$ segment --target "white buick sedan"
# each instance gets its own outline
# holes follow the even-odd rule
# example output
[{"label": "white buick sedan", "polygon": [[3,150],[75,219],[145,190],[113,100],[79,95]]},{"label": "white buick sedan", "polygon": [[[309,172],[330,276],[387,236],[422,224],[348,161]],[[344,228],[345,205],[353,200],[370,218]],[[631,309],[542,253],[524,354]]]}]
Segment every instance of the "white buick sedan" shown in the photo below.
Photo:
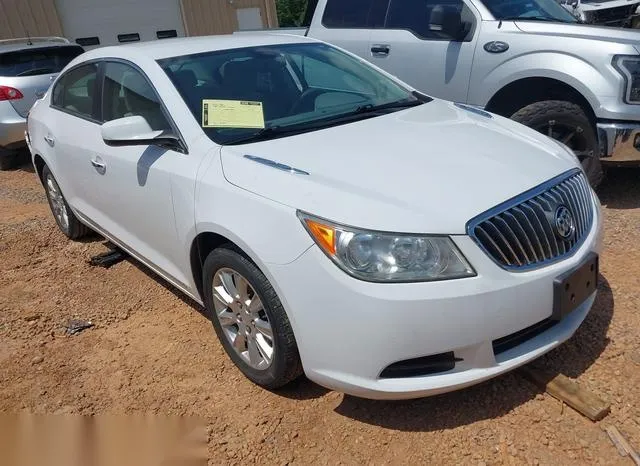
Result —
[{"label": "white buick sedan", "polygon": [[584,320],[595,300],[601,239],[601,207],[576,158],[565,146],[514,122],[477,109],[430,98],[353,55],[319,41],[283,35],[253,34],[169,40],[93,50],[75,59],[32,110],[28,122],[28,142],[56,222],[65,235],[76,240],[94,229],[204,306],[229,357],[250,380],[269,389],[281,387],[302,374],[321,385],[358,396],[384,399],[422,397],[468,386],[513,369],[544,354],[570,337]]}]

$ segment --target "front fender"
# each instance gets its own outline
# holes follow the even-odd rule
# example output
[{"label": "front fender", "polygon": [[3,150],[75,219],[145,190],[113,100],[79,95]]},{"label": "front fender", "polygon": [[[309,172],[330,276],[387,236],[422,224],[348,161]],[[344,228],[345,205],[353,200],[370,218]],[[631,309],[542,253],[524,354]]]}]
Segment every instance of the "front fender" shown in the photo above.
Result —
[{"label": "front fender", "polygon": [[560,81],[572,87],[584,97],[595,111],[600,107],[599,96],[619,96],[623,85],[622,78],[610,63],[605,67],[599,69],[580,57],[560,52],[533,52],[511,58],[486,71],[483,76],[477,76],[472,82],[473,87],[470,91],[470,102],[475,105],[486,106],[493,96],[504,87],[514,82],[528,78],[548,78]]},{"label": "front fender", "polygon": [[195,219],[195,231],[191,232],[194,239],[200,233],[209,232],[223,236],[236,244],[259,266],[265,266],[269,264],[285,265],[294,261],[312,245],[313,241],[302,225],[296,214],[295,208],[271,200],[231,184],[223,177],[218,153],[215,158],[199,180],[196,192]]}]

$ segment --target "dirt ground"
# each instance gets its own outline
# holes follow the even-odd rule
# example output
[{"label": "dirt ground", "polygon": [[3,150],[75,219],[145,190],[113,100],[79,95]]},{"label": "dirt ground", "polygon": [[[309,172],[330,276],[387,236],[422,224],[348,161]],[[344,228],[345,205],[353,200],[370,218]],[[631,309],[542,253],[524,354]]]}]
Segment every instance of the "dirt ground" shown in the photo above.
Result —
[{"label": "dirt ground", "polygon": [[[536,388],[517,374],[508,374],[469,389],[437,397],[405,402],[374,402],[330,392],[304,379],[274,394],[252,385],[231,364],[198,306],[172,290],[134,262],[126,261],[107,269],[91,267],[87,262],[91,256],[105,251],[104,241],[97,237],[78,243],[70,242],[57,230],[36,177],[29,167],[0,174],[0,413],[148,414],[199,415],[208,422],[210,463],[311,464],[607,464],[632,465],[632,460],[620,456],[602,429],[613,424],[640,450],[640,169],[615,169],[599,191],[605,209],[606,248],[601,261],[602,281],[595,307],[574,338],[534,364],[546,370],[567,375],[611,404],[611,415],[595,424]],[[89,320],[96,326],[74,336],[66,336],[63,327],[71,317]]]}]

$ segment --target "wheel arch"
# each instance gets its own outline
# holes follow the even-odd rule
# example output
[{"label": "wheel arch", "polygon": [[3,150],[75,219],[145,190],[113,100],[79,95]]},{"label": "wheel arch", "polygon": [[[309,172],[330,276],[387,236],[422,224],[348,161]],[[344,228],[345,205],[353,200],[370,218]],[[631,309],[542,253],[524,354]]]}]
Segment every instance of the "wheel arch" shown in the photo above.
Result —
[{"label": "wheel arch", "polygon": [[516,112],[528,105],[546,100],[559,100],[568,101],[581,107],[595,129],[597,118],[593,108],[588,99],[579,91],[571,85],[557,79],[548,77],[529,77],[516,80],[504,86],[493,95],[486,106],[486,110],[509,118]]},{"label": "wheel arch", "polygon": [[206,259],[211,252],[225,245],[229,246],[250,260],[263,273],[267,275],[266,268],[258,258],[257,254],[243,241],[228,231],[222,231],[209,225],[207,228],[203,228],[192,240],[189,250],[189,259],[192,276],[197,291],[200,298],[204,302],[203,266]]},{"label": "wheel arch", "polygon": [[34,153],[32,160],[33,160],[33,164],[36,171],[36,173],[40,181],[42,182],[42,176],[43,170],[46,164],[44,158],[37,153],[35,155]]},{"label": "wheel arch", "polygon": [[276,292],[286,312],[295,333],[296,333],[297,325],[295,317],[289,310],[290,308],[287,300],[278,283],[265,263],[259,259],[258,254],[243,240],[224,228],[214,225],[206,224],[208,225],[201,225],[198,233],[191,242],[189,250],[189,258],[192,276],[196,292],[202,303],[204,303],[203,265],[208,255],[214,250],[224,245],[229,245],[252,262],[265,276],[269,281]]}]

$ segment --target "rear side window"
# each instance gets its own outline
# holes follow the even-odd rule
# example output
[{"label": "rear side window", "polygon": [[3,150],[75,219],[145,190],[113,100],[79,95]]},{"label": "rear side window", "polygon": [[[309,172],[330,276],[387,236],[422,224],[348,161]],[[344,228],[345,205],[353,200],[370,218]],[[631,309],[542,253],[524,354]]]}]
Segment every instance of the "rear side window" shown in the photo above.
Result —
[{"label": "rear side window", "polygon": [[81,46],[67,46],[46,48],[28,49],[0,54],[0,76],[10,77],[29,76],[33,76],[58,73],[73,59],[85,51]]},{"label": "rear side window", "polygon": [[87,64],[89,65],[80,66],[71,70],[61,77],[53,90],[52,105],[59,108],[88,119],[95,120],[96,111],[96,90],[98,66],[95,64]]},{"label": "rear side window", "polygon": [[328,0],[323,17],[323,25],[328,28],[374,28],[383,26],[389,0]]}]

